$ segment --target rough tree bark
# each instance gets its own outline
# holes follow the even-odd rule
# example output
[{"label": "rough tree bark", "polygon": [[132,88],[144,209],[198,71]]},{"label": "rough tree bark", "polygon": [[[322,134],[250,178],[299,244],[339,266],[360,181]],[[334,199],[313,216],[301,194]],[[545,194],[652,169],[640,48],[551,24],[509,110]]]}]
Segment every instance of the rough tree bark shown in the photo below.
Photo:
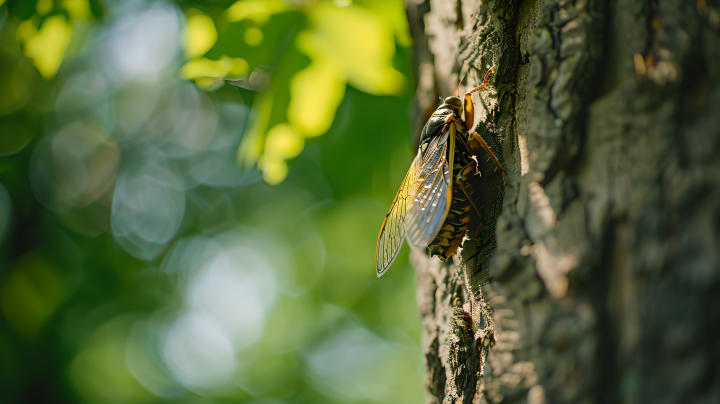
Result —
[{"label": "rough tree bark", "polygon": [[720,224],[720,69],[720,0],[685,0],[406,0],[417,65],[416,127],[421,127],[439,96],[455,95],[459,76],[467,72],[464,89],[476,86],[490,65],[497,66],[490,90],[475,97],[477,130],[494,149],[507,169],[512,188],[504,189],[500,175],[492,175],[492,163],[480,162],[483,175],[478,181],[484,218],[480,238],[466,240],[454,263],[443,264],[419,251],[410,256],[417,269],[419,311],[424,322],[427,403],[591,403],[641,403],[720,402],[720,346],[715,328],[720,325],[720,257],[718,251]]}]

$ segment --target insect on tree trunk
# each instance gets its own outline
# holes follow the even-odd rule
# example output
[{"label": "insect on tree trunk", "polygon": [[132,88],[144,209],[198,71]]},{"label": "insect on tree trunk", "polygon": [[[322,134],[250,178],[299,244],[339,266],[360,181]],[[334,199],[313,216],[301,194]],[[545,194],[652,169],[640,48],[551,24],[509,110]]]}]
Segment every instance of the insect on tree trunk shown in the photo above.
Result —
[{"label": "insect on tree trunk", "polygon": [[462,251],[445,265],[417,250],[410,256],[417,270],[418,302],[424,325],[427,403],[647,403],[720,402],[720,346],[716,329],[720,323],[720,167],[720,1],[556,0],[405,0],[417,64],[416,128],[421,128],[440,96],[456,95],[459,76],[465,76],[462,92],[479,84],[490,65],[497,69],[488,91],[474,95],[476,131],[490,144],[507,170],[512,187],[505,190],[501,176],[492,174],[493,164],[479,161],[483,175],[476,190],[484,217],[479,239],[465,240]]}]

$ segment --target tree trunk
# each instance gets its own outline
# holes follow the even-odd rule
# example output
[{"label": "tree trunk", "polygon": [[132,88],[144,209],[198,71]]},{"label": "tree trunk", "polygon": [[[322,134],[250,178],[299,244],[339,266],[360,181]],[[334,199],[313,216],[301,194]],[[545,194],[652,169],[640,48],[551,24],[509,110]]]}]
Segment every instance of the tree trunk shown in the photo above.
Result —
[{"label": "tree trunk", "polygon": [[[720,345],[714,327],[720,324],[720,257],[718,253],[720,218],[720,132],[720,0],[634,0],[494,0],[406,0],[418,70],[415,114],[418,128],[437,105],[437,96],[455,95],[458,78],[467,72],[462,91],[478,85],[490,65],[496,67],[489,90],[475,96],[477,129],[506,167],[512,187],[505,190],[501,176],[479,154],[482,175],[478,181],[482,219],[476,218],[454,263],[443,264],[418,250],[410,256],[417,269],[418,303],[424,326],[427,403],[591,403],[641,403],[720,402]],[[480,222],[483,226],[478,238],[473,237]]]}]

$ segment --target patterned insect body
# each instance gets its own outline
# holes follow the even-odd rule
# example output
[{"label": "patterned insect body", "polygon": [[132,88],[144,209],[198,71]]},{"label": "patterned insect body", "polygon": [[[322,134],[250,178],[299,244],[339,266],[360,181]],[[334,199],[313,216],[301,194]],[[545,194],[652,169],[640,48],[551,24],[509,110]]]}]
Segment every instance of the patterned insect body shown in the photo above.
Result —
[{"label": "patterned insect body", "polygon": [[[421,136],[430,138],[438,133],[426,133],[433,129],[441,131],[444,125],[455,125],[454,154],[451,181],[452,186],[450,207],[443,223],[434,239],[427,245],[432,255],[436,255],[444,262],[459,246],[470,222],[470,212],[472,205],[469,198],[463,191],[462,186],[471,191],[472,187],[468,180],[468,174],[475,174],[473,154],[470,149],[468,132],[463,121],[459,117],[459,108],[454,105],[446,103],[437,109],[426,125]],[[424,246],[412,245],[418,249]],[[450,118],[450,122],[446,121]]]},{"label": "patterned insect body", "polygon": [[[433,114],[423,129],[417,154],[382,224],[376,247],[376,269],[378,277],[385,273],[397,256],[405,237],[413,248],[427,248],[443,262],[455,252],[460,245],[469,225],[471,208],[481,215],[472,197],[473,189],[469,180],[477,171],[477,162],[474,157],[480,146],[486,150],[505,177],[503,168],[483,139],[477,134],[467,132],[472,126],[473,107],[470,94],[483,88],[492,69],[487,74],[483,85],[465,94],[465,104],[459,97],[449,97]],[[461,113],[464,107],[467,120],[462,120]]]}]

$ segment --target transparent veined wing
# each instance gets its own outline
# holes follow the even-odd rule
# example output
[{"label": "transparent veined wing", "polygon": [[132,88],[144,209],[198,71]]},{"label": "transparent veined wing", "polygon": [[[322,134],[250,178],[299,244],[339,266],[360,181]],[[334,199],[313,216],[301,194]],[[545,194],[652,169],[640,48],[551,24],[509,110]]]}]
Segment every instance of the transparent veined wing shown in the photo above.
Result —
[{"label": "transparent veined wing", "polygon": [[[438,177],[438,172],[443,171],[447,165],[448,136],[447,131],[442,134],[421,145],[411,167],[405,177],[382,224],[376,246],[376,269],[378,277],[382,276],[388,269],[394,261],[402,246],[409,223],[413,223],[421,217],[416,214],[408,216],[408,212],[415,212],[414,207],[419,200],[416,195],[425,196],[427,192],[425,186],[428,181],[434,184]],[[438,182],[433,197],[437,199],[436,194],[447,195],[448,182],[444,180]],[[444,198],[440,207],[444,211],[446,202]],[[432,210],[436,210],[438,206],[434,206]],[[448,178],[447,173],[443,175]]]},{"label": "transparent veined wing", "polygon": [[442,153],[434,164],[428,164],[428,168],[433,167],[414,194],[414,198],[411,202],[405,218],[407,240],[414,248],[426,248],[437,235],[448,213],[452,196],[452,186],[451,169],[454,156],[454,148],[455,126],[451,123],[450,128],[444,135],[445,143],[449,153]]}]

